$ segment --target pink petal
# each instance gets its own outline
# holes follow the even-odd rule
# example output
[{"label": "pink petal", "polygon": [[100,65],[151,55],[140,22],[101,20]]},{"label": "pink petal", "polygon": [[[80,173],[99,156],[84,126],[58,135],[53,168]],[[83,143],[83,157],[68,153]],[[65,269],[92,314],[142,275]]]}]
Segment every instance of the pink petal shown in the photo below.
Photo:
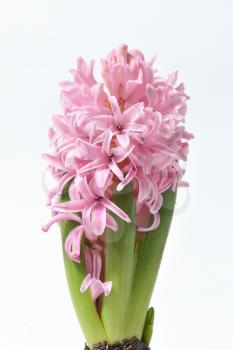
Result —
[{"label": "pink petal", "polygon": [[89,206],[85,208],[84,209],[82,213],[82,217],[83,223],[85,230],[85,232],[91,236],[91,235],[95,236],[92,232],[92,225],[91,216],[92,210],[95,205],[95,202]]},{"label": "pink petal", "polygon": [[48,162],[48,164],[56,168],[60,169],[64,169],[64,167],[58,155],[42,154],[42,158]]},{"label": "pink petal", "polygon": [[144,202],[142,201],[148,200],[148,198],[151,192],[151,183],[147,176],[141,175],[138,179],[139,188],[138,199],[137,199],[139,203]]},{"label": "pink petal", "polygon": [[89,172],[98,168],[105,165],[105,163],[103,159],[102,158],[98,158],[88,163],[79,169],[79,174],[81,174]]},{"label": "pink petal", "polygon": [[91,291],[92,297],[94,301],[102,294],[104,293],[105,296],[108,296],[111,291],[112,286],[112,282],[106,282],[102,283],[101,281],[97,279],[93,279],[92,283],[91,284]]},{"label": "pink petal", "polygon": [[99,131],[100,130],[105,130],[109,128],[113,125],[113,116],[111,115],[99,115],[92,118],[92,119]]},{"label": "pink petal", "polygon": [[132,152],[134,148],[134,146],[130,147],[129,149],[125,149],[121,147],[116,147],[112,149],[112,150],[114,157],[114,158],[117,163],[121,162],[129,156]]},{"label": "pink petal", "polygon": [[106,208],[113,212],[123,220],[129,223],[131,222],[131,220],[127,214],[111,201],[109,199],[105,198],[103,198],[102,201]]},{"label": "pink petal", "polygon": [[158,212],[161,207],[163,202],[163,198],[161,194],[159,193],[157,193],[157,198],[153,201],[155,202],[151,204],[150,207],[150,212],[153,214]]},{"label": "pink petal", "polygon": [[86,198],[95,199],[96,197],[96,196],[92,189],[89,182],[89,185],[87,181],[87,176],[86,176],[82,178],[81,177],[80,186],[80,191],[83,197]]},{"label": "pink petal", "polygon": [[71,133],[63,117],[59,115],[54,115],[52,118],[55,128],[61,131],[63,135],[65,135],[69,137],[71,136]]},{"label": "pink petal", "polygon": [[110,101],[113,113],[115,119],[115,123],[121,125],[123,121],[122,114],[117,100],[115,96],[111,96],[110,99]]},{"label": "pink petal", "polygon": [[47,195],[47,203],[45,203],[49,206],[51,206],[53,198],[56,196],[57,192],[57,188],[55,186],[55,188],[49,191]]},{"label": "pink petal", "polygon": [[84,160],[93,160],[97,158],[99,153],[100,153],[100,147],[85,141],[81,139],[78,139],[76,142],[77,145],[76,150],[77,157],[81,158]]},{"label": "pink petal", "polygon": [[151,226],[147,227],[148,228],[139,227],[137,230],[141,232],[147,232],[155,229],[159,226],[160,222],[160,217],[158,213],[157,213],[155,214],[154,215],[154,220]]},{"label": "pink petal", "polygon": [[149,106],[153,107],[155,102],[155,89],[151,84],[147,84],[146,92],[146,96],[148,101],[148,106]]},{"label": "pink petal", "polygon": [[140,103],[135,104],[127,109],[128,110],[124,111],[123,116],[124,120],[130,123],[134,123],[143,113],[144,105],[141,101]]},{"label": "pink petal", "polygon": [[92,282],[92,279],[90,274],[88,274],[83,281],[82,284],[80,288],[80,292],[82,293],[86,291],[90,286]]},{"label": "pink petal", "polygon": [[118,230],[118,225],[115,219],[108,213],[107,212],[106,221],[106,227],[110,228],[111,230],[116,231]]},{"label": "pink petal", "polygon": [[102,147],[102,151],[108,155],[109,155],[110,146],[113,134],[112,134],[111,130],[107,130],[105,133],[104,141],[103,142]]},{"label": "pink petal", "polygon": [[91,221],[92,225],[91,229],[93,234],[98,236],[103,234],[104,231],[106,226],[106,210],[105,206],[101,203],[97,203],[93,209],[91,215]]},{"label": "pink petal", "polygon": [[130,80],[128,81],[127,82],[126,87],[124,95],[124,98],[127,99],[134,94],[135,90],[140,86],[141,86],[142,83],[140,81],[136,80]]},{"label": "pink petal", "polygon": [[47,224],[42,226],[42,230],[45,232],[47,232],[54,223],[56,223],[67,220],[68,221],[74,221],[80,223],[81,223],[81,219],[77,215],[68,213],[64,213],[66,214],[59,214],[54,216]]},{"label": "pink petal", "polygon": [[143,151],[142,153],[141,151],[141,161],[144,174],[149,175],[151,172],[153,157],[152,153],[148,150],[144,148]]},{"label": "pink petal", "polygon": [[100,278],[101,271],[102,265],[102,259],[100,253],[97,249],[92,249],[91,251],[92,255],[92,259],[93,269],[92,276],[98,279]]},{"label": "pink petal", "polygon": [[106,169],[97,169],[95,172],[95,181],[97,186],[101,188],[104,188],[108,177],[110,172],[110,169],[108,168]]},{"label": "pink petal", "polygon": [[125,130],[132,132],[145,132],[146,130],[146,126],[141,124],[131,123],[127,123],[125,126]]},{"label": "pink petal", "polygon": [[60,203],[53,205],[53,210],[60,212],[80,212],[91,203],[89,199],[81,199],[79,200],[75,200],[67,202]]},{"label": "pink petal", "polygon": [[125,186],[129,184],[134,177],[136,173],[136,171],[134,167],[131,167],[130,171],[127,174],[122,182],[118,184],[117,189],[117,191],[121,191]]},{"label": "pink petal", "polygon": [[58,195],[62,195],[63,190],[65,186],[70,180],[74,178],[75,174],[75,173],[68,173],[66,174],[59,180],[57,193]]},{"label": "pink petal", "polygon": [[108,296],[111,290],[112,286],[112,282],[103,282],[103,283],[99,280],[95,278],[91,278],[91,275],[87,275],[82,284],[80,290],[80,292],[84,292],[90,287],[91,289],[92,299],[95,301],[100,295],[104,293],[105,296]]},{"label": "pink petal", "polygon": [[125,133],[118,133],[117,132],[116,137],[121,147],[122,146],[123,148],[127,148],[129,146],[130,142],[129,136]]},{"label": "pink petal", "polygon": [[83,226],[81,225],[76,227],[69,233],[69,234],[66,240],[65,245],[65,250],[70,259],[78,263],[80,263],[80,259],[81,243],[82,237],[84,232],[83,230]]},{"label": "pink petal", "polygon": [[108,165],[109,167],[116,176],[122,181],[123,181],[124,177],[122,172],[113,159],[108,163]]}]

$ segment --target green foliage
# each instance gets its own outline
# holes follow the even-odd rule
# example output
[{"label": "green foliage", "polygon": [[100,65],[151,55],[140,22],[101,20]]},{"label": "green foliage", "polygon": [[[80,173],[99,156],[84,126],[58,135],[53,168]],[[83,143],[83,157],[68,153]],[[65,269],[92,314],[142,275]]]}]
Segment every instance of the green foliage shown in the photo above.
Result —
[{"label": "green foliage", "polygon": [[154,318],[154,308],[152,307],[148,310],[145,323],[142,335],[142,341],[143,341],[149,345],[152,337],[153,332]]},{"label": "green foliage", "polygon": [[[164,202],[160,212],[160,224],[158,228],[141,236],[141,240],[136,243],[136,230],[135,197],[129,185],[124,191],[113,195],[113,201],[123,210],[129,215],[132,220],[130,224],[126,223],[115,215],[119,228],[117,233],[107,229],[103,238],[105,251],[105,281],[111,280],[113,283],[112,291],[108,297],[103,297],[100,317],[97,311],[96,306],[91,297],[90,290],[83,293],[80,292],[80,287],[86,274],[84,263],[77,264],[69,259],[64,249],[64,244],[69,233],[76,224],[67,220],[61,223],[61,230],[64,260],[67,280],[74,307],[87,342],[90,347],[95,344],[103,341],[107,341],[111,343],[127,338],[135,336],[140,339],[149,344],[153,333],[154,313],[153,307],[148,310],[151,297],[158,273],[169,230],[173,215],[176,197],[176,193],[169,190],[164,194]],[[62,201],[69,200],[67,192],[63,194]]]}]

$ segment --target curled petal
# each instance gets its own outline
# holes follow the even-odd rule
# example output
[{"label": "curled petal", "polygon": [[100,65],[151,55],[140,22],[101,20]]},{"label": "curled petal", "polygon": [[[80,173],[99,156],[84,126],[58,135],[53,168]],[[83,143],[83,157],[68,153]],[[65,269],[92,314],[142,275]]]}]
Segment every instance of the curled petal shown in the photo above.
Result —
[{"label": "curled petal", "polygon": [[130,170],[127,174],[122,182],[120,182],[117,186],[117,191],[119,191],[123,190],[123,188],[131,182],[135,176],[136,172],[136,169],[133,167],[132,166]]},{"label": "curled petal", "polygon": [[159,193],[158,192],[156,200],[151,204],[150,208],[150,212],[153,213],[153,214],[158,212],[161,207],[163,202],[163,198],[161,194]]},{"label": "curled petal", "polygon": [[66,240],[65,245],[65,250],[70,259],[78,263],[80,263],[80,258],[81,242],[84,231],[83,230],[83,226],[81,225],[76,227],[69,233],[69,234]]},{"label": "curled petal", "polygon": [[151,226],[147,227],[148,228],[139,227],[137,230],[141,232],[146,232],[154,230],[159,226],[160,222],[160,217],[158,213],[157,213],[155,214],[154,215],[154,220]]},{"label": "curled petal", "polygon": [[102,294],[103,294],[107,297],[110,294],[112,286],[112,282],[111,281],[103,282],[99,281],[101,280],[95,279],[94,279],[91,285],[91,291],[92,297],[94,301]]},{"label": "curled petal", "polygon": [[64,175],[60,180],[58,184],[57,194],[60,195],[61,195],[65,186],[68,182],[74,178],[75,174],[75,173],[68,173]]},{"label": "curled petal", "polygon": [[82,293],[86,291],[89,287],[91,290],[92,299],[95,301],[100,295],[104,293],[105,296],[108,296],[110,292],[112,287],[112,283],[111,281],[107,282],[102,282],[98,279],[94,278],[93,279],[89,273],[84,280],[81,286],[80,290]]},{"label": "curled petal", "polygon": [[76,222],[81,223],[81,221],[80,217],[74,214],[68,213],[64,213],[66,214],[59,214],[54,216],[47,224],[42,226],[42,230],[45,232],[47,232],[54,223],[56,223],[67,220],[71,221],[75,221]]}]

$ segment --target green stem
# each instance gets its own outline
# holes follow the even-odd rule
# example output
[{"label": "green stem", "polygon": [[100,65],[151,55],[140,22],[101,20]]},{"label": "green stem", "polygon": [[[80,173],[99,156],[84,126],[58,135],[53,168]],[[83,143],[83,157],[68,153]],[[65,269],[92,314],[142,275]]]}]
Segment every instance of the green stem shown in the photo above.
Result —
[{"label": "green stem", "polygon": [[118,224],[118,231],[114,232],[110,230],[106,230],[105,237],[105,281],[109,280],[113,282],[112,289],[110,295],[103,299],[101,318],[110,343],[113,343],[123,339],[125,331],[125,317],[130,297],[134,267],[135,267],[134,251],[135,247],[135,200],[134,197],[136,197],[129,186],[125,191],[114,195],[112,200],[123,210],[129,215],[132,220],[130,224],[126,223],[115,215],[115,218]]},{"label": "green stem", "polygon": [[[80,287],[86,275],[84,264],[81,262],[79,264],[69,259],[64,249],[65,242],[68,235],[71,230],[77,225],[73,222],[67,221],[61,222],[61,231],[63,251],[65,270],[68,284],[73,304],[75,310],[87,342],[88,346],[91,347],[95,344],[108,340],[101,321],[96,309],[95,303],[93,301],[89,290],[84,293],[80,293]],[[65,200],[63,197],[63,201]]]},{"label": "green stem", "polygon": [[138,248],[137,260],[129,305],[127,310],[126,327],[126,335],[129,337],[136,336],[141,339],[146,317],[147,312],[151,297],[158,273],[171,222],[172,220],[176,197],[176,193],[170,190],[164,194],[164,203],[160,211],[160,226],[155,230],[147,233],[142,241],[140,241]]}]

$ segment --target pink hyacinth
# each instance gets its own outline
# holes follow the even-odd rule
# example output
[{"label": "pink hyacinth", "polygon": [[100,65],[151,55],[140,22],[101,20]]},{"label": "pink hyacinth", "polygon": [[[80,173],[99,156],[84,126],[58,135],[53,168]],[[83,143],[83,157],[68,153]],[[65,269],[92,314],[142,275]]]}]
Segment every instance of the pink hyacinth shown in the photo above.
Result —
[{"label": "pink hyacinth", "polygon": [[[154,68],[154,60],[147,61],[139,50],[131,50],[125,45],[121,45],[101,61],[102,67],[103,83],[97,82],[93,75],[94,61],[87,63],[79,57],[76,69],[72,70],[73,80],[61,83],[61,101],[63,113],[52,117],[53,125],[49,131],[50,144],[53,149],[51,153],[42,155],[48,164],[48,168],[57,181],[57,186],[48,194],[48,204],[52,207],[54,216],[43,228],[46,232],[52,224],[65,220],[75,221],[78,225],[69,233],[65,246],[66,253],[74,261],[80,264],[82,240],[91,242],[90,247],[85,247],[85,263],[87,275],[81,287],[82,293],[89,287],[94,301],[103,293],[107,296],[111,289],[111,282],[101,281],[101,254],[95,244],[101,244],[100,239],[107,227],[116,232],[118,228],[114,215],[129,223],[131,219],[111,199],[114,191],[122,191],[127,184],[132,183],[136,199],[137,219],[137,232],[154,230],[159,224],[159,213],[163,200],[162,194],[169,188],[175,190],[177,185],[185,184],[182,180],[184,171],[179,164],[179,160],[186,161],[188,150],[188,142],[193,136],[186,131],[184,126],[187,96],[183,84],[176,84],[177,72],[172,73],[166,78],[162,78]],[[59,199],[68,184],[69,201],[59,204]],[[150,227],[148,225],[150,214],[154,219]]]}]

